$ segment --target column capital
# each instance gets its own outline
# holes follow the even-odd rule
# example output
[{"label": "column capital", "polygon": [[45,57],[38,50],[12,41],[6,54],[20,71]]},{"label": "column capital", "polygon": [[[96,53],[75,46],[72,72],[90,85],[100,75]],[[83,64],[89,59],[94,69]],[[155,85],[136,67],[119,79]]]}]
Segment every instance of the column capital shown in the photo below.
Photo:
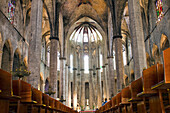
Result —
[{"label": "column capital", "polygon": [[89,71],[93,71],[93,69],[89,69]]},{"label": "column capital", "polygon": [[100,67],[99,67],[97,68],[96,69],[96,70],[100,70]]},{"label": "column capital", "polygon": [[64,57],[60,57],[59,60],[66,60],[66,58]]},{"label": "column capital", "polygon": [[80,71],[84,71],[84,69],[80,69]]},{"label": "column capital", "polygon": [[122,38],[122,36],[120,35],[115,35],[114,37],[113,35],[113,40],[119,38],[123,39]]},{"label": "column capital", "polygon": [[52,39],[59,41],[59,38],[57,37],[50,37],[50,40],[54,40]]},{"label": "column capital", "polygon": [[108,56],[107,59],[114,58],[113,56]]},{"label": "column capital", "polygon": [[73,70],[77,70],[77,68],[73,68]]}]

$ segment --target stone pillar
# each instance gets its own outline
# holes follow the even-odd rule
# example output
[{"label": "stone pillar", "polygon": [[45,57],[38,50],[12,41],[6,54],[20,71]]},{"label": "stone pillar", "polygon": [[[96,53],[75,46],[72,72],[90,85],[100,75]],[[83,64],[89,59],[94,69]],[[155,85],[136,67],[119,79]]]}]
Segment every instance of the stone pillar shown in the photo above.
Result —
[{"label": "stone pillar", "polygon": [[97,66],[96,70],[97,78],[97,105],[99,109],[102,105],[102,93],[101,82],[101,78],[100,65],[100,55],[99,48],[98,46],[96,53],[97,55],[96,56],[97,60],[96,58],[97,62]]},{"label": "stone pillar", "polygon": [[[59,95],[60,99],[66,100],[64,99],[66,99],[65,96],[65,84],[66,86],[65,81],[65,62],[66,58],[62,57],[58,58],[60,59],[60,97]],[[64,103],[65,105],[65,102]]]},{"label": "stone pillar", "polygon": [[90,109],[93,109],[94,101],[94,92],[95,94],[94,90],[93,86],[94,88],[93,83],[93,69],[89,69],[89,103]]},{"label": "stone pillar", "polygon": [[57,98],[57,94],[60,92],[57,92],[57,61],[58,62],[57,58],[58,52],[57,54],[58,50],[57,48],[58,46],[58,38],[56,37],[51,37],[50,40],[51,38],[50,51],[50,85],[52,89],[52,91],[56,92],[53,96],[55,98]]},{"label": "stone pillar", "polygon": [[77,68],[73,68],[73,109],[76,110],[77,108]]},{"label": "stone pillar", "polygon": [[74,52],[73,57],[73,68],[74,66],[73,71],[73,109],[76,110],[77,108],[77,67],[76,69],[77,65],[77,54],[78,53]]},{"label": "stone pillar", "polygon": [[29,69],[31,72],[30,76],[28,78],[28,82],[35,88],[40,89],[40,63],[41,53],[41,49],[42,43],[41,45],[42,32],[41,34],[42,30],[42,17],[43,5],[42,0],[33,0],[31,4],[31,36],[29,40],[29,56],[28,61],[29,65]]},{"label": "stone pillar", "polygon": [[66,63],[65,68],[65,97],[66,101],[66,105],[67,107],[69,102],[68,99],[69,101],[68,96],[68,65]]},{"label": "stone pillar", "polygon": [[[81,93],[80,100],[81,101],[80,105],[83,106],[84,110],[85,108],[85,82],[84,69],[85,68],[84,65],[84,50],[82,49],[80,56],[81,61],[80,62],[80,70],[81,84],[81,91],[80,95]],[[82,47],[83,49],[83,46]]]},{"label": "stone pillar", "polygon": [[102,105],[102,94],[101,81],[101,75],[100,68],[96,68],[97,74],[97,85],[96,83],[97,89],[97,105],[99,109]]},{"label": "stone pillar", "polygon": [[[81,107],[82,105],[85,109],[85,82],[84,69],[82,69],[80,70],[81,82],[81,94],[80,92],[81,96],[81,100],[80,98],[81,103]],[[83,60],[84,60],[84,59],[83,58]],[[83,61],[82,60],[82,62],[83,62]]]},{"label": "stone pillar", "polygon": [[110,95],[109,90],[109,81],[110,83],[109,78],[109,72],[108,63],[106,63],[105,66],[105,74],[106,84],[107,88],[106,86],[107,90],[106,88],[107,92],[107,99],[108,101],[110,97],[109,93]]},{"label": "stone pillar", "polygon": [[107,83],[106,74],[105,70],[106,72],[106,67],[104,66],[102,66],[103,70],[103,92],[104,96],[103,101],[104,101],[106,97],[107,99]]},{"label": "stone pillar", "polygon": [[71,107],[71,80],[70,82],[71,77],[69,76],[71,76],[70,71],[70,66],[68,66],[68,107]]},{"label": "stone pillar", "polygon": [[[118,93],[122,88],[123,82],[124,69],[123,62],[122,47],[122,36],[115,36],[113,37],[115,44],[115,51],[116,65],[117,79],[117,89]],[[113,62],[113,59],[112,60]]]},{"label": "stone pillar", "polygon": [[130,25],[130,29],[132,40],[132,50],[134,62],[134,67],[135,79],[137,79],[142,76],[142,73],[144,67],[145,69],[147,65],[146,62],[146,54],[145,50],[144,35],[142,21],[141,13],[141,9],[139,0],[128,0],[129,9]]},{"label": "stone pillar", "polygon": [[114,66],[113,59],[113,55],[112,57],[108,57],[108,67],[109,71],[108,75],[109,79],[108,78],[109,82],[109,93],[110,95],[109,96],[110,98],[114,96],[115,94],[116,96],[116,89],[114,88],[115,84],[114,77],[115,79],[114,70]]}]

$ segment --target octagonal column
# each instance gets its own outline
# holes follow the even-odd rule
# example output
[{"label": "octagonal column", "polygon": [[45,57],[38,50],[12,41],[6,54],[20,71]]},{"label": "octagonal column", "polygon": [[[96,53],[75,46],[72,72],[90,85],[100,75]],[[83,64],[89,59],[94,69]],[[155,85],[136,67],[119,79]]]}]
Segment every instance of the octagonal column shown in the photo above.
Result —
[{"label": "octagonal column", "polygon": [[141,12],[141,8],[139,0],[128,0],[129,10],[130,27],[130,29],[132,40],[132,52],[134,61],[134,65],[135,79],[137,79],[142,76],[142,72],[144,67],[146,68],[147,65],[146,60],[146,55],[144,39],[144,34],[142,20]]},{"label": "octagonal column", "polygon": [[110,97],[109,93],[110,95],[109,90],[109,83],[110,81],[109,76],[109,72],[108,63],[106,63],[105,66],[105,75],[107,90],[106,88],[107,92],[107,99],[108,101]]},{"label": "octagonal column", "polygon": [[41,0],[33,0],[31,6],[31,36],[29,40],[29,57],[28,59],[29,69],[31,72],[30,76],[28,78],[28,82],[35,88],[40,89],[40,62],[41,52],[41,48],[42,44],[41,43],[42,35],[41,31],[42,33],[42,18],[43,4]]},{"label": "octagonal column", "polygon": [[119,36],[115,36],[113,37],[115,44],[115,51],[116,65],[117,79],[117,91],[119,92],[122,88],[123,84],[124,86],[123,81],[124,69],[123,62],[122,47],[122,36],[121,36],[117,35]]},{"label": "octagonal column", "polygon": [[77,54],[78,53],[74,52],[73,57],[73,109],[76,110],[77,108],[77,67],[76,69],[77,65]]},{"label": "octagonal column", "polygon": [[[66,80],[65,76],[66,72],[65,74],[65,68],[66,58],[62,57],[59,58],[60,62],[60,97],[59,95],[60,99],[66,100],[64,99],[66,99],[65,96],[65,85],[66,87],[65,78]],[[65,102],[64,103],[65,105]]]}]

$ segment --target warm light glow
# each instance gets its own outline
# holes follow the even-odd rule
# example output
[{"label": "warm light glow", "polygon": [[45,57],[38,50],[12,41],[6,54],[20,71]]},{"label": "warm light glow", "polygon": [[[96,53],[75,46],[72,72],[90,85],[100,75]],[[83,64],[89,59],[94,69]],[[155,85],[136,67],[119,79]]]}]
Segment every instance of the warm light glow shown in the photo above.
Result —
[{"label": "warm light glow", "polygon": [[73,55],[70,55],[70,73],[73,73]]},{"label": "warm light glow", "polygon": [[85,55],[84,58],[84,70],[85,68],[84,73],[89,73],[89,59],[88,55]]},{"label": "warm light glow", "polygon": [[103,67],[102,69],[103,63],[103,57],[101,53],[100,55],[100,69],[101,67],[100,71],[103,72]]}]

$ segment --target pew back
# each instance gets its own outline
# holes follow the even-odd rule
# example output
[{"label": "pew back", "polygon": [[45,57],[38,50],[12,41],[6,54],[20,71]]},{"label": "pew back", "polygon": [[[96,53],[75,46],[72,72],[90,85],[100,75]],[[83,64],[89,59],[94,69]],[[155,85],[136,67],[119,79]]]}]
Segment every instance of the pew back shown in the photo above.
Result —
[{"label": "pew back", "polygon": [[157,65],[154,65],[149,68],[143,71],[143,85],[144,89],[143,87],[143,93],[157,93],[157,91],[155,90],[153,90],[150,88],[158,82],[157,73]]},{"label": "pew back", "polygon": [[32,100],[37,102],[38,104],[42,104],[42,92],[34,88],[32,88]]},{"label": "pew back", "polygon": [[13,94],[21,97],[21,101],[25,101],[30,102],[32,101],[31,95],[32,97],[31,85],[25,82],[26,81],[18,80],[13,80],[12,82],[13,86],[12,84],[13,90]]},{"label": "pew back", "polygon": [[143,91],[143,83],[142,78],[140,78],[132,82],[130,86],[131,94],[131,98],[132,102],[134,100],[139,100],[141,99],[137,97],[137,94]]},{"label": "pew back", "polygon": [[167,49],[163,51],[164,63],[164,73],[165,79],[165,83],[170,83],[170,48]]},{"label": "pew back", "polygon": [[0,96],[11,96],[12,94],[12,75],[9,73],[1,69],[0,70]]},{"label": "pew back", "polygon": [[130,103],[128,102],[131,97],[131,92],[129,86],[127,87],[123,89],[122,88],[121,95],[121,103],[123,104]]}]

